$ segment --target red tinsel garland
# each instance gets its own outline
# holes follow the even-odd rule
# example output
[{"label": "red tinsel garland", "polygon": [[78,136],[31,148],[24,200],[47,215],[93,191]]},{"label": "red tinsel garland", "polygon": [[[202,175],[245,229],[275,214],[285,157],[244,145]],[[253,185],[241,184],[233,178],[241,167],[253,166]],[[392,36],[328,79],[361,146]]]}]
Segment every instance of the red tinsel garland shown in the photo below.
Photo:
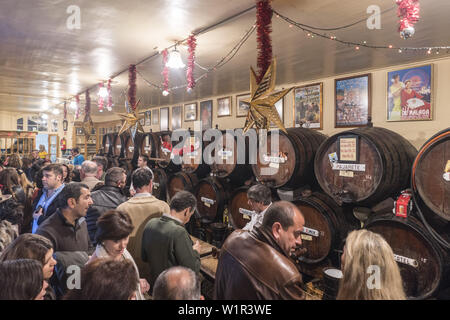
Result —
[{"label": "red tinsel garland", "polygon": [[[99,112],[103,112],[104,99],[103,97],[99,95],[98,98],[98,106]],[[99,91],[104,87],[103,83],[99,83]]]},{"label": "red tinsel garland", "polygon": [[91,107],[91,101],[90,99],[89,90],[86,90],[85,97],[86,102],[85,109],[85,121],[89,118]]},{"label": "red tinsel garland", "polygon": [[163,52],[162,50],[163,64],[163,69],[162,74],[164,79],[163,86],[163,93],[164,91],[168,92],[169,84],[169,68],[167,67],[168,57],[168,51],[166,48]]},{"label": "red tinsel garland", "polygon": [[420,7],[419,0],[396,0],[398,7],[397,14],[400,19],[399,22],[399,26],[398,31],[401,32],[406,28],[411,27],[419,20],[420,16]]},{"label": "red tinsel garland", "polygon": [[108,82],[107,86],[108,94],[107,110],[110,111],[112,111],[112,103],[113,105],[112,101],[111,86],[111,79],[109,79]]},{"label": "red tinsel garland", "polygon": [[257,1],[257,18],[256,22],[257,26],[257,41],[258,55],[257,59],[258,75],[257,81],[260,82],[264,75],[267,69],[270,65],[272,58],[272,47],[270,34],[272,30],[271,29],[272,9],[270,4],[270,0],[264,0],[260,1]]},{"label": "red tinsel garland", "polygon": [[136,65],[130,65],[129,70],[129,86],[128,95],[130,106],[134,112],[135,108],[136,110]]},{"label": "red tinsel garland", "polygon": [[79,95],[76,95],[75,99],[76,103],[76,116],[75,114],[76,119],[79,119],[80,111],[80,100]]},{"label": "red tinsel garland", "polygon": [[194,68],[195,58],[196,40],[195,35],[191,35],[188,39],[187,41],[189,57],[188,55],[188,62],[187,66],[188,66],[186,74],[188,86],[187,87],[187,91],[189,92],[194,88],[195,84],[195,80],[193,74]]}]

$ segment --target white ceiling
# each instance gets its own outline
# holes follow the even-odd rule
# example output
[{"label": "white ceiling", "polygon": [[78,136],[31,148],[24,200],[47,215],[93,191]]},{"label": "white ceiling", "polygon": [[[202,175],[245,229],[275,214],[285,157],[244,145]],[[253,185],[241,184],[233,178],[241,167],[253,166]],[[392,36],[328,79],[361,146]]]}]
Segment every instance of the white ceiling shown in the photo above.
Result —
[{"label": "white ceiling", "polygon": [[[39,111],[44,97],[53,106],[108,78],[171,45],[177,40],[185,39],[190,33],[212,25],[255,5],[255,0],[153,0],[149,1],[137,0],[120,1],[116,0],[1,0],[0,5],[0,110]],[[354,47],[317,37],[309,38],[299,29],[274,16],[272,27],[273,54],[278,58],[277,84],[300,82],[366,69],[376,68],[422,60],[431,58],[425,52],[399,54],[397,50],[369,49],[363,47],[357,51]],[[445,46],[450,44],[450,18],[450,0],[421,0],[421,19],[416,25],[416,33],[412,39],[404,40],[398,36],[396,9],[381,15],[381,30],[368,30],[365,21],[349,28],[330,33],[344,40],[402,47]],[[168,97],[163,97],[160,91],[149,86],[138,76],[136,97],[141,98],[141,107],[176,103],[249,90],[249,66],[256,67],[256,33],[255,31],[231,61],[199,82],[190,95],[183,89],[174,90]],[[325,28],[346,25],[369,16],[365,10],[374,3],[383,11],[395,6],[395,0],[296,0],[273,0],[272,8],[297,22]],[[198,36],[196,60],[201,66],[210,67],[228,53],[255,22],[256,9],[253,9]],[[158,55],[136,67],[150,82],[162,85],[162,57]],[[128,83],[128,72],[114,78],[113,97],[116,112],[123,112],[124,92]],[[65,24],[70,15],[65,11],[73,3],[81,8],[81,29],[69,30]],[[184,71],[171,71],[170,86],[186,84]],[[96,89],[91,91],[92,111],[96,113]],[[187,48],[178,47],[186,64]],[[195,76],[199,76],[204,72],[197,66]],[[439,56],[449,55],[444,49]]]}]

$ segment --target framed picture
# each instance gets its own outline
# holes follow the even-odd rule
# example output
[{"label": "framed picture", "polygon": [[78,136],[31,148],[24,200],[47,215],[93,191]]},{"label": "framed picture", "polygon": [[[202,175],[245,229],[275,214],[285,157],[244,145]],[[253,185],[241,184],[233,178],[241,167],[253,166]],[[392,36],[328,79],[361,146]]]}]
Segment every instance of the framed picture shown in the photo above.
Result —
[{"label": "framed picture", "polygon": [[184,121],[193,121],[197,120],[197,103],[195,102],[196,103],[185,104],[184,107]]},{"label": "framed picture", "polygon": [[165,107],[167,108],[161,108],[160,111],[160,131],[168,131],[169,129],[169,108]]},{"label": "framed picture", "polygon": [[338,79],[335,80],[335,127],[358,127],[367,126],[371,110],[371,74],[365,74],[356,76]]},{"label": "framed picture", "polygon": [[231,97],[223,97],[225,98],[221,98],[217,99],[218,105],[217,115],[218,117],[222,117],[231,116],[232,111],[232,102]]},{"label": "framed picture", "polygon": [[387,121],[399,121],[422,120],[432,120],[432,92],[433,87],[432,80],[433,65],[428,65],[404,69],[388,72],[387,79],[388,83],[387,92]]},{"label": "framed picture", "polygon": [[157,125],[159,122],[159,109],[154,109],[153,111],[152,109],[151,124],[153,125]]},{"label": "framed picture", "polygon": [[146,111],[145,114],[145,125],[147,126],[151,125],[151,111]]},{"label": "framed picture", "polygon": [[294,91],[294,127],[302,127],[307,128],[322,129],[323,127],[322,117],[323,113],[323,83],[317,83],[309,85],[295,88]]},{"label": "framed picture", "polygon": [[200,103],[200,118],[202,126],[202,130],[206,130],[212,128],[212,100],[208,100]]},{"label": "framed picture", "polygon": [[249,99],[250,98],[250,94],[242,94],[244,95],[240,95],[236,96],[236,117],[243,117],[247,116],[249,105],[244,103],[243,100]]},{"label": "framed picture", "polygon": [[[284,124],[284,97],[275,103],[275,107],[277,111],[282,123]],[[272,127],[276,127],[276,126],[272,121],[270,125]]]},{"label": "framed picture", "polygon": [[172,126],[172,130],[180,129],[182,126],[182,106],[175,106],[173,107],[172,108],[172,122],[171,120]]}]

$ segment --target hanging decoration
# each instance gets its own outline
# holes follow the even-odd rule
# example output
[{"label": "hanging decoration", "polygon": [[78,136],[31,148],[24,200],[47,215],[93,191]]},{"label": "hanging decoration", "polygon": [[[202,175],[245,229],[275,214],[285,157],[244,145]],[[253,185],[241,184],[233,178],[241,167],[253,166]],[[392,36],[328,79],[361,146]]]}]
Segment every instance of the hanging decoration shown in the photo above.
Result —
[{"label": "hanging decoration", "polygon": [[191,35],[187,40],[188,50],[189,55],[188,56],[188,66],[186,74],[187,82],[188,83],[187,87],[187,91],[188,93],[192,92],[193,89],[196,83],[193,74],[194,70],[195,56],[196,43],[196,39],[195,35]]},{"label": "hanging decoration", "polygon": [[250,128],[254,127],[257,129],[264,129],[268,130],[271,122],[272,122],[281,130],[286,133],[287,132],[280,118],[275,106],[275,103],[284,97],[292,88],[286,89],[278,92],[272,93],[275,87],[276,73],[276,60],[274,59],[265,73],[261,81],[257,82],[257,77],[252,67],[250,70],[250,86],[251,94],[250,99],[242,101],[249,106],[249,109],[243,131],[245,134]]},{"label": "hanging decoration", "polygon": [[140,100],[136,101],[136,65],[130,65],[129,70],[129,83],[128,98],[125,103],[126,114],[118,114],[124,121],[124,122],[118,134],[121,135],[128,130],[130,130],[130,135],[133,142],[134,142],[137,131],[144,133],[144,130],[140,122],[140,120],[145,116],[143,115],[138,116],[138,107]]},{"label": "hanging decoration", "polygon": [[113,105],[112,100],[111,83],[111,79],[109,79],[108,82],[107,86],[108,98],[107,106],[106,107],[108,111],[112,111],[112,107]]},{"label": "hanging decoration", "polygon": [[268,68],[271,63],[272,57],[271,31],[272,9],[270,4],[270,0],[262,0],[257,2],[257,12],[256,16],[257,32],[257,46],[258,50],[257,63],[258,73],[257,80],[258,84],[262,79]]},{"label": "hanging decoration", "polygon": [[85,115],[84,120],[82,125],[86,139],[86,141],[89,140],[93,127],[93,122],[90,115],[91,107],[91,102],[89,92],[89,90],[86,90],[85,97],[86,101],[85,110]]},{"label": "hanging decoration", "polygon": [[396,0],[397,6],[398,6],[397,15],[400,18],[398,30],[402,39],[407,39],[413,36],[415,32],[414,25],[420,18],[420,7],[419,0]]},{"label": "hanging decoration", "polygon": [[68,129],[67,112],[66,100],[65,102],[64,100],[64,111],[63,111],[64,113],[63,128],[64,133],[66,133]]},{"label": "hanging decoration", "polygon": [[98,96],[98,108],[99,112],[103,112],[104,103],[104,99],[106,96],[106,92],[104,86],[102,82],[101,81],[98,85],[99,89]]},{"label": "hanging decoration", "polygon": [[78,93],[75,97],[76,108],[75,119],[77,120],[79,119],[80,111],[80,99]]},{"label": "hanging decoration", "polygon": [[168,58],[168,50],[166,49],[162,51],[163,63],[163,69],[162,73],[164,81],[163,84],[163,90],[162,94],[166,97],[169,93],[168,88],[169,90],[169,67],[167,66]]}]

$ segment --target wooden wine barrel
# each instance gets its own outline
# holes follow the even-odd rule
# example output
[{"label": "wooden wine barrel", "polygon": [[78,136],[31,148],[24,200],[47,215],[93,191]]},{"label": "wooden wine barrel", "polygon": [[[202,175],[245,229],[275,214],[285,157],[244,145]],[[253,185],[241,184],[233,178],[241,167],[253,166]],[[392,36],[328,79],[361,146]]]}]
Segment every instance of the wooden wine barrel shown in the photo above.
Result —
[{"label": "wooden wine barrel", "polygon": [[126,135],[123,140],[124,140],[124,158],[128,160],[133,160],[135,156],[135,142],[130,135]]},{"label": "wooden wine barrel", "polygon": [[410,216],[406,219],[397,217],[391,214],[370,217],[365,226],[368,230],[382,235],[391,247],[395,255],[395,259],[398,263],[400,269],[405,292],[408,297],[419,299],[425,299],[431,297],[436,294],[443,280],[444,275],[448,273],[448,258],[443,251],[418,220]]},{"label": "wooden wine barrel", "polygon": [[117,135],[119,134],[115,134],[114,133],[113,138],[112,154],[117,157],[122,158],[124,154],[124,146],[123,135],[121,136]]},{"label": "wooden wine barrel", "polygon": [[209,177],[204,179],[200,180],[195,189],[195,195],[197,199],[197,208],[200,215],[203,223],[215,222],[219,222],[223,221],[223,212],[226,204],[229,198],[229,187],[224,181],[220,181],[216,178],[212,177]]},{"label": "wooden wine barrel", "polygon": [[427,216],[437,221],[447,224],[450,222],[450,127],[431,137],[421,148],[412,166],[412,185],[413,189],[418,195],[420,199],[420,206]]},{"label": "wooden wine barrel", "polygon": [[[240,132],[232,132],[222,131],[222,140],[223,146],[222,150],[219,150],[217,155],[214,154],[215,160],[211,167],[213,174],[219,178],[229,180],[234,186],[242,186],[246,181],[252,177],[253,173],[249,164],[249,158],[248,137],[246,140]],[[243,161],[238,161],[238,156],[241,159]]]},{"label": "wooden wine barrel", "polygon": [[103,153],[106,157],[107,156],[112,154],[113,144],[113,134],[111,133],[103,135],[102,144]]},{"label": "wooden wine barrel", "polygon": [[339,203],[352,203],[362,205],[373,205],[389,197],[394,196],[409,185],[410,169],[416,155],[417,151],[411,143],[397,133],[383,128],[367,127],[338,133],[325,141],[320,147],[315,156],[315,172],[317,180],[324,191]]},{"label": "wooden wine barrel", "polygon": [[[142,135],[140,141],[139,145],[139,149],[140,155],[145,155],[150,158],[155,158],[156,156],[156,151],[158,147],[159,149],[159,137],[151,132]],[[150,160],[150,161],[149,165],[154,166],[155,162],[154,160]]]},{"label": "wooden wine barrel", "polygon": [[183,161],[181,166],[181,170],[187,173],[194,174],[200,179],[206,177],[210,172],[210,166],[204,162],[203,157],[203,152],[210,141],[204,141],[204,140],[200,143],[199,137],[195,136],[193,131],[189,131],[190,133],[190,141],[186,141],[185,146],[183,146],[182,150],[178,150],[178,154],[182,157]]},{"label": "wooden wine barrel", "polygon": [[269,132],[267,140],[267,152],[261,160],[258,155],[257,163],[252,165],[253,172],[258,181],[271,187],[276,188],[282,187],[287,188],[295,188],[309,184],[314,186],[314,156],[321,143],[326,139],[326,136],[312,129],[298,128],[287,128],[288,135],[280,130],[279,141],[279,150],[271,150],[271,132]]},{"label": "wooden wine barrel", "polygon": [[198,183],[198,179],[197,179],[196,175],[190,173],[182,172],[178,172],[170,176],[168,183],[168,195],[170,200],[178,191],[184,191],[182,190],[188,191],[192,193],[194,193],[195,188]]},{"label": "wooden wine barrel", "polygon": [[153,195],[158,199],[166,202],[167,196],[168,177],[167,175],[164,170],[163,170],[159,168],[155,168],[153,169],[152,170],[154,175],[153,180],[153,186],[152,195]]},{"label": "wooden wine barrel", "polygon": [[[310,196],[301,198],[294,203],[302,213],[305,219],[304,230],[302,236],[302,248],[306,248],[306,253],[298,258],[298,263],[307,265],[316,264],[330,257],[332,261],[339,263],[337,250],[342,250],[344,241],[348,233],[353,230],[358,228],[360,224],[353,215],[352,208],[348,206],[340,207],[328,196],[322,193],[314,192]],[[334,254],[334,257],[329,256]]]},{"label": "wooden wine barrel", "polygon": [[247,191],[251,187],[247,186],[243,186],[235,190],[231,195],[228,208],[229,208],[229,215],[230,221],[234,229],[240,229],[244,228],[247,223],[251,220],[251,217],[254,213],[253,209],[248,203]]}]

